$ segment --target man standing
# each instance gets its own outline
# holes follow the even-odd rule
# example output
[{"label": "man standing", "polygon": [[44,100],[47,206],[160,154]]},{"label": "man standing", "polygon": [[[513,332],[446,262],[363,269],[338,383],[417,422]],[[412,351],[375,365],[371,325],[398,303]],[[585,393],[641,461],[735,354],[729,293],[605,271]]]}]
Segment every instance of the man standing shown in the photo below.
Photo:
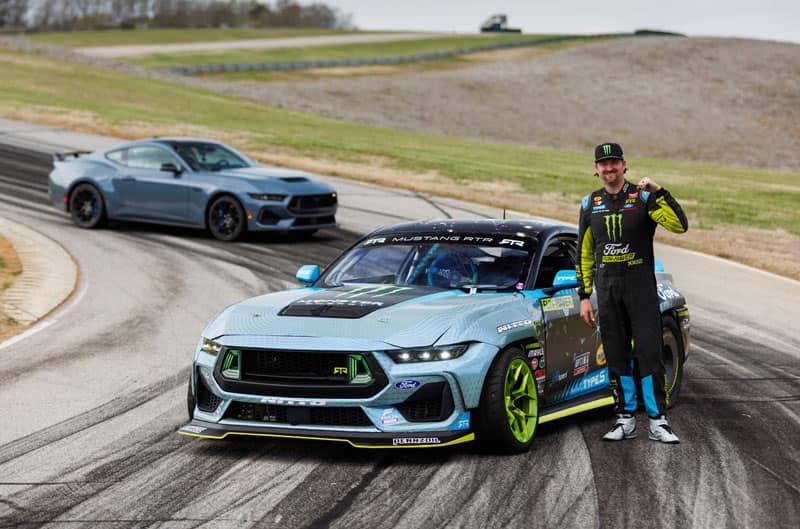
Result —
[{"label": "man standing", "polygon": [[654,268],[653,237],[658,223],[674,233],[684,233],[688,228],[688,222],[682,209],[669,192],[645,176],[636,186],[624,179],[627,169],[621,146],[615,143],[605,143],[595,147],[595,169],[604,184],[602,188],[586,196],[582,201],[579,225],[579,257],[577,266],[578,292],[581,299],[580,315],[588,326],[595,325],[595,315],[590,299],[594,283],[597,291],[600,330],[616,404],[616,423],[602,439],[616,441],[635,437],[636,420],[633,414],[637,408],[637,390],[633,374],[633,360],[637,361],[644,402],[649,419],[649,438],[666,443],[678,443],[679,439],[672,430],[655,397],[654,383],[663,384],[662,341],[662,327]]}]

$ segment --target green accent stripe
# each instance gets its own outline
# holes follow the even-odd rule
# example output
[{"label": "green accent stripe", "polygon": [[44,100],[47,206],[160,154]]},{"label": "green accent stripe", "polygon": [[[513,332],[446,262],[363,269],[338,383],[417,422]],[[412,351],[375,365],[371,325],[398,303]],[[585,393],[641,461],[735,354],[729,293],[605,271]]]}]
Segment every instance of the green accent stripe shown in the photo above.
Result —
[{"label": "green accent stripe", "polygon": [[594,248],[595,243],[593,234],[590,226],[587,226],[582,238],[581,245],[579,265],[576,269],[577,277],[578,281],[582,284],[584,293],[588,294],[592,294],[595,261]]},{"label": "green accent stripe", "polygon": [[656,202],[660,207],[648,212],[651,219],[663,226],[669,231],[675,233],[684,233],[686,229],[678,216],[670,205],[669,205],[664,196],[656,198]]},{"label": "green accent stripe", "polygon": [[[178,431],[177,433],[181,435],[206,439],[220,440],[225,438],[229,435],[235,435],[259,437],[265,437],[312,440],[342,442],[347,443],[356,448],[369,448],[376,449],[387,448],[391,449],[412,448],[425,448],[451,446],[468,442],[475,440],[475,434],[471,432],[463,436],[448,442],[437,444],[405,445],[392,446],[386,445],[367,445],[359,444],[348,439],[291,435],[264,433],[256,433],[229,431],[219,436],[214,436],[198,434],[188,432]],[[403,434],[400,431],[398,435]]]},{"label": "green accent stripe", "polygon": [[548,422],[572,415],[605,406],[614,404],[614,400],[613,396],[608,396],[572,407],[564,409],[548,414],[541,415],[539,421],[540,424]]}]

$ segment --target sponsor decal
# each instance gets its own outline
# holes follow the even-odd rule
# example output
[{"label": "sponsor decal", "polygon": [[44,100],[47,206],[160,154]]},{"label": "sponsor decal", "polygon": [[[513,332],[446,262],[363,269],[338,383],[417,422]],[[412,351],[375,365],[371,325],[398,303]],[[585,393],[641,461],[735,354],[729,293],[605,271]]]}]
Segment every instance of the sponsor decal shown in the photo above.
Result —
[{"label": "sponsor decal", "polygon": [[471,412],[469,411],[464,411],[461,415],[455,424],[450,430],[466,430],[470,428]]},{"label": "sponsor decal", "polygon": [[681,298],[681,294],[671,287],[671,286],[663,284],[659,284],[657,287],[658,295],[661,300],[673,300]]},{"label": "sponsor decal", "polygon": [[371,306],[380,307],[384,305],[384,303],[379,301],[372,301],[348,299],[301,299],[293,302],[298,305],[316,305],[329,306],[333,305],[342,306],[349,306],[362,307]]},{"label": "sponsor decal", "polygon": [[596,364],[599,366],[603,366],[607,363],[606,357],[604,352],[604,348],[602,344],[601,343],[597,350],[596,355]]},{"label": "sponsor decal", "polygon": [[563,310],[574,309],[574,301],[572,295],[567,295],[551,298],[545,298],[540,300],[544,312],[560,311]]},{"label": "sponsor decal", "polygon": [[530,326],[533,324],[532,320],[528,319],[524,320],[521,320],[504,324],[497,327],[496,330],[499,335],[510,330],[521,327]]},{"label": "sponsor decal", "polygon": [[634,195],[629,194],[628,197],[625,202],[626,205],[631,204],[636,204],[637,201],[635,197],[639,196],[638,195],[638,193],[636,194],[632,194]]},{"label": "sponsor decal", "polygon": [[630,253],[630,243],[624,245],[624,246],[620,243],[609,243],[604,245],[603,252],[603,256],[610,256],[621,255]]},{"label": "sponsor decal", "polygon": [[604,217],[605,221],[608,239],[612,241],[622,240],[622,216],[621,212],[616,214],[607,215]]},{"label": "sponsor decal", "polygon": [[291,406],[326,406],[327,402],[323,400],[295,399],[289,399],[265,397],[260,399],[260,403],[272,405]]},{"label": "sponsor decal", "polygon": [[644,261],[643,258],[639,258],[628,262],[628,266],[634,266],[643,264]]},{"label": "sponsor decal", "polygon": [[387,241],[385,237],[381,238],[374,238],[366,240],[361,246],[365,246],[377,244],[383,244]]},{"label": "sponsor decal", "polygon": [[552,381],[554,384],[562,381],[566,379],[568,375],[568,373],[566,372],[562,373],[558,370],[556,370],[553,374]]},{"label": "sponsor decal", "polygon": [[441,441],[439,437],[403,437],[401,438],[393,438],[391,443],[395,446],[410,445],[433,444],[441,444]]},{"label": "sponsor decal", "polygon": [[588,372],[589,366],[589,360],[590,352],[585,352],[583,353],[574,353],[574,366],[573,375],[576,376]]},{"label": "sponsor decal", "polygon": [[602,148],[603,148],[604,155],[606,155],[606,156],[611,154],[611,145],[609,144],[604,144]]},{"label": "sponsor decal", "polygon": [[638,191],[636,192],[627,194],[628,198],[634,198],[638,197]]},{"label": "sponsor decal", "polygon": [[333,369],[333,373],[334,375],[341,374],[345,375],[349,372],[347,367],[334,367]]},{"label": "sponsor decal", "polygon": [[182,431],[192,433],[199,434],[205,431],[208,428],[192,425],[187,425],[179,429]]},{"label": "sponsor decal", "polygon": [[398,381],[395,385],[395,387],[400,390],[405,391],[412,390],[417,388],[422,385],[419,381],[411,379],[406,379],[408,380],[404,380]]},{"label": "sponsor decal", "polygon": [[521,241],[516,239],[502,239],[504,240],[500,241],[500,246],[506,246],[504,245],[513,246],[519,246],[520,248],[524,248],[525,246],[525,241]]},{"label": "sponsor decal", "polygon": [[634,260],[636,256],[635,252],[630,252],[632,253],[627,254],[611,256],[602,256],[602,263],[628,262]]},{"label": "sponsor decal", "polygon": [[595,205],[602,204],[602,197],[598,196],[595,196],[593,200],[593,201]]},{"label": "sponsor decal", "polygon": [[543,357],[542,356],[539,360],[539,367],[540,369],[544,369],[545,367],[545,358]]},{"label": "sponsor decal", "polygon": [[392,424],[399,423],[401,419],[398,415],[397,411],[393,408],[387,408],[382,412],[381,419],[381,424],[385,425],[386,424]]},{"label": "sponsor decal", "polygon": [[538,341],[533,343],[524,345],[526,350],[527,350],[527,354],[528,358],[541,357],[545,354],[541,347]]},{"label": "sponsor decal", "polygon": [[546,371],[543,369],[537,369],[534,374],[536,379],[538,380],[542,378],[546,378]]}]

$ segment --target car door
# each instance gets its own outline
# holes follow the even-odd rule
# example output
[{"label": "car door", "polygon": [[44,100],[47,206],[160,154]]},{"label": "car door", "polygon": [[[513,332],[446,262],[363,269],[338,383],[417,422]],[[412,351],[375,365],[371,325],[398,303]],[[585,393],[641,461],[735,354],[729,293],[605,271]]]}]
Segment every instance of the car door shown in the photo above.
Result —
[{"label": "car door", "polygon": [[[600,343],[599,334],[596,330],[586,326],[580,317],[580,301],[575,287],[552,292],[549,296],[540,299],[545,329],[545,341],[547,381],[544,397],[547,403],[551,403],[575,396],[585,385],[580,382],[584,377],[591,376],[596,369],[597,350]],[[543,252],[536,278],[535,289],[544,289],[552,287],[555,276],[560,270],[575,270],[576,242],[575,237],[565,236],[555,238],[548,242]]]},{"label": "car door", "polygon": [[[128,148],[125,166],[116,174],[114,184],[127,216],[134,216],[148,219],[181,222],[186,222],[189,187],[187,175],[183,165],[174,154],[165,148],[157,145],[142,145]],[[162,171],[161,167],[165,164],[171,164],[184,170],[182,172]]]}]

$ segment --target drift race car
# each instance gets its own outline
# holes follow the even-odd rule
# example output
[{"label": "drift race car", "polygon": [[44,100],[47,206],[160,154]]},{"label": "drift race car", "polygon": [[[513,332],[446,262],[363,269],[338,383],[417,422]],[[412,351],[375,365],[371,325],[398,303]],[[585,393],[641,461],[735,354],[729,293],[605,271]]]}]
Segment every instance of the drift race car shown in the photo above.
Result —
[{"label": "drift race car", "polygon": [[54,155],[54,169],[49,176],[49,195],[54,206],[70,214],[75,224],[82,228],[98,228],[110,219],[128,220],[208,229],[215,238],[225,241],[237,240],[245,231],[279,231],[310,235],[318,229],[336,227],[337,194],[334,189],[319,176],[273,167],[261,166],[235,149],[214,141],[188,138],[154,138],[124,144],[105,151],[59,153]]},{"label": "drift race car", "polygon": [[[516,453],[529,449],[538,424],[613,403],[606,361],[597,330],[587,327],[580,318],[575,273],[576,229],[532,220],[420,221],[380,229],[359,240],[321,274],[318,265],[301,266],[296,277],[305,287],[260,296],[228,306],[207,325],[198,344],[188,388],[189,423],[178,431],[183,435],[219,439],[233,434],[343,441],[357,447],[424,447],[453,445],[477,439],[495,451]],[[689,315],[683,295],[673,287],[671,274],[657,272],[663,324],[666,401],[673,402],[679,392],[689,335]]]}]

